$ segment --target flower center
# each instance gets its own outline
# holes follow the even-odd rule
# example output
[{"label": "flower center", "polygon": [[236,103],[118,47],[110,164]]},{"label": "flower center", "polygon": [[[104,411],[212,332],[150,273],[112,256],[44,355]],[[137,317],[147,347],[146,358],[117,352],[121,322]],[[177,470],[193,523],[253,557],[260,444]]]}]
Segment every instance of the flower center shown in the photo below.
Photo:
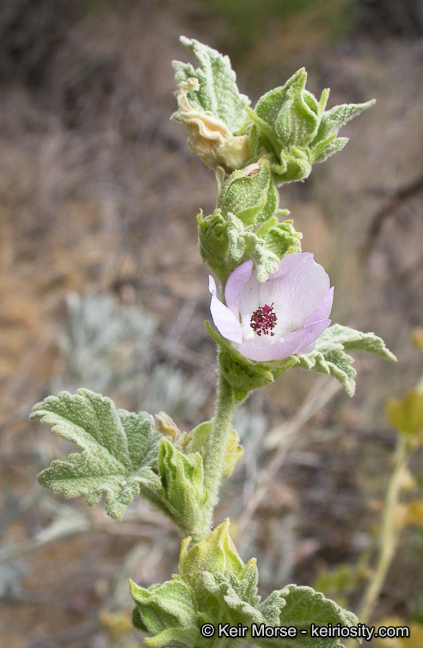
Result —
[{"label": "flower center", "polygon": [[263,335],[261,334],[274,336],[273,330],[275,326],[277,321],[277,317],[273,310],[274,304],[269,305],[265,305],[262,307],[260,307],[255,311],[253,313],[250,320],[250,324],[251,328],[255,331],[258,336]]}]

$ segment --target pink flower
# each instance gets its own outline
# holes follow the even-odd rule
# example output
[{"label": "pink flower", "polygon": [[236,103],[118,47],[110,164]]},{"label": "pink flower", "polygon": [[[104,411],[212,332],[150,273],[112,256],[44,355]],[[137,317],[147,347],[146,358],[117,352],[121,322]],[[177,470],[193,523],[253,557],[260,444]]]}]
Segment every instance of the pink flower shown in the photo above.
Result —
[{"label": "pink flower", "polygon": [[298,353],[307,353],[313,350],[315,340],[332,323],[329,318],[333,300],[333,290],[330,286],[329,278],[323,267],[316,263],[311,253],[292,253],[283,257],[276,272],[265,282],[259,282],[253,271],[253,261],[247,261],[234,270],[228,279],[225,289],[226,307],[217,297],[216,284],[213,277],[209,277],[209,289],[212,294],[211,307],[212,318],[221,335],[232,342],[237,350],[249,359],[256,361],[266,361],[279,360]]}]

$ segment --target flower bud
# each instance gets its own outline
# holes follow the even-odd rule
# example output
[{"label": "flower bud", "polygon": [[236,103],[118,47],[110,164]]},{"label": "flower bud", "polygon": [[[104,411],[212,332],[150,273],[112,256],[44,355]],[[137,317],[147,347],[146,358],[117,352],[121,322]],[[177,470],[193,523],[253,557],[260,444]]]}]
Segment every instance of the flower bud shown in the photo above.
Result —
[{"label": "flower bud", "polygon": [[194,77],[180,83],[177,98],[179,109],[175,116],[178,121],[185,124],[189,132],[188,144],[195,154],[210,168],[214,170],[222,167],[226,170],[240,169],[246,165],[251,155],[248,135],[234,136],[224,122],[218,117],[194,107],[189,103],[188,92],[199,90],[199,81]]}]

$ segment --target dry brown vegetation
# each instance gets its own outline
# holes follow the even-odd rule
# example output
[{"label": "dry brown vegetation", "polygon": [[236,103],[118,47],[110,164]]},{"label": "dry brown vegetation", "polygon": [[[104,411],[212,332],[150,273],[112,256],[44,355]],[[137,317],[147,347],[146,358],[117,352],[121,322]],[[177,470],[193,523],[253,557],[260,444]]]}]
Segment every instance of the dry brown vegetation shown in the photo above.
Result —
[{"label": "dry brown vegetation", "polygon": [[[179,538],[161,517],[140,503],[118,524],[107,520],[99,507],[87,513],[82,504],[43,494],[35,485],[37,471],[66,449],[43,428],[26,420],[32,405],[46,395],[63,367],[59,343],[66,322],[66,298],[70,291],[112,293],[121,303],[144,309],[158,318],[151,363],[179,368],[209,389],[213,382],[214,348],[201,323],[208,316],[207,273],[196,250],[196,213],[213,209],[214,178],[189,151],[181,127],[168,119],[175,107],[170,60],[186,56],[177,40],[181,32],[214,45],[221,39],[221,21],[207,21],[198,2],[176,3],[145,0],[114,6],[101,4],[81,14],[54,0],[9,0],[0,6],[0,306],[1,546],[9,552],[7,561],[0,564],[1,644],[8,648],[111,648],[137,645],[133,637],[114,638],[106,611],[131,609],[125,578],[130,575],[144,585],[169,576],[175,565]],[[286,187],[281,198],[304,235],[303,244],[328,270],[336,291],[334,320],[380,334],[400,359],[396,366],[371,358],[357,358],[358,394],[352,402],[315,376],[293,371],[264,393],[253,396],[246,416],[253,428],[246,439],[245,466],[227,489],[219,513],[238,520],[252,495],[260,472],[282,443],[287,443],[276,475],[244,529],[242,556],[257,552],[265,589],[281,585],[292,579],[309,584],[318,572],[341,561],[354,562],[373,534],[394,439],[384,418],[383,400],[415,384],[423,365],[410,340],[411,331],[423,322],[423,128],[423,41],[387,37],[377,42],[356,32],[329,50],[318,30],[312,43],[302,34],[299,14],[297,42],[279,36],[238,57],[240,87],[256,100],[259,90],[280,83],[304,54],[312,88],[332,87],[331,105],[377,98],[377,106],[344,129],[351,140],[345,151],[314,171],[307,183]],[[423,557],[422,535],[408,537],[384,593],[380,611],[410,616],[422,583],[415,578]],[[64,538],[37,549],[33,542],[42,529],[65,518]],[[294,423],[295,436],[272,434],[266,443],[261,426],[264,413],[266,425],[279,426],[285,418]],[[299,420],[294,415],[312,386],[322,400]],[[108,394],[126,406],[138,406],[135,396],[112,391]],[[198,422],[202,414],[191,410],[178,421],[182,427]],[[201,405],[203,414],[210,414],[211,401]],[[277,68],[283,59],[284,78]]]}]

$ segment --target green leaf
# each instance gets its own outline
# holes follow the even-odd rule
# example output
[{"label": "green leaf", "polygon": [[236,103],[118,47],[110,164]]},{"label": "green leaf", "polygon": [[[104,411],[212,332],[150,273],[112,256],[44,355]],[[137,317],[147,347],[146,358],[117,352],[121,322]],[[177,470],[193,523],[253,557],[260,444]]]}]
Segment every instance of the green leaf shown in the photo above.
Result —
[{"label": "green leaf", "polygon": [[321,336],[317,339],[314,351],[307,354],[298,354],[294,356],[298,361],[298,366],[334,376],[342,383],[348,395],[353,396],[355,392],[355,380],[356,372],[352,365],[355,360],[345,351],[349,350],[359,350],[374,354],[389,360],[396,360],[395,356],[389,351],[382,340],[373,333],[363,333],[341,325],[335,324],[324,331]]},{"label": "green leaf", "polygon": [[156,633],[161,631],[172,624],[179,626],[188,626],[195,623],[195,608],[192,589],[181,579],[175,576],[175,579],[161,584],[156,584],[147,589],[139,586],[130,580],[129,583],[131,595],[136,603],[143,626],[151,633]]},{"label": "green leaf", "polygon": [[154,648],[161,648],[177,646],[195,648],[196,642],[200,636],[197,626],[197,618],[196,607],[192,591],[188,584],[175,575],[174,580],[154,585],[147,589],[138,586],[133,581],[129,581],[131,594],[136,604],[133,616],[134,624],[139,629],[150,632],[154,636],[144,639],[145,644]]},{"label": "green leaf", "polygon": [[[345,610],[329,599],[325,598],[323,594],[319,593],[309,587],[289,585],[281,590],[275,591],[257,607],[268,621],[268,625],[287,626],[293,626],[297,628],[298,633],[295,638],[254,638],[256,645],[268,648],[308,648],[312,646],[316,648],[343,648],[343,644],[339,638],[311,638],[311,625],[320,626],[337,625],[338,623],[349,628],[358,624],[359,620],[354,614]],[[301,634],[301,630],[305,630],[308,634]]]},{"label": "green leaf", "polygon": [[334,134],[333,136],[319,143],[313,148],[311,153],[313,162],[318,163],[326,161],[329,157],[338,151],[342,150],[349,140],[349,138],[343,138],[345,137],[336,138]]},{"label": "green leaf", "polygon": [[373,100],[360,104],[344,104],[336,106],[329,110],[323,113],[319,128],[315,138],[314,143],[324,140],[337,133],[342,126],[375,104],[375,100]]},{"label": "green leaf", "polygon": [[242,561],[229,534],[229,519],[220,525],[205,539],[188,550],[188,538],[182,543],[179,564],[179,573],[184,580],[192,588],[199,610],[209,611],[220,609],[220,615],[229,621],[231,617],[227,618],[230,613],[227,608],[228,603],[227,596],[234,604],[228,608],[241,609],[243,602],[252,607],[258,603],[257,588],[258,573],[255,559],[251,559],[247,564]]},{"label": "green leaf", "polygon": [[287,254],[302,251],[300,242],[302,234],[295,231],[292,220],[288,220],[281,223],[275,218],[269,220],[254,232],[244,227],[239,219],[232,214],[228,214],[228,223],[229,253],[234,262],[234,267],[247,259],[252,259],[255,263],[258,280],[264,282],[278,269],[280,260]]},{"label": "green leaf", "polygon": [[[205,461],[207,454],[208,443],[213,429],[213,419],[199,424],[191,433],[186,448],[186,452],[199,452]],[[236,464],[243,454],[243,448],[239,443],[240,439],[236,431],[232,429],[229,434],[224,461],[223,468],[222,477],[227,478],[232,474]]]},{"label": "green leaf", "polygon": [[244,108],[250,104],[248,97],[239,93],[236,81],[236,73],[232,70],[229,57],[223,56],[215,50],[193,39],[181,36],[180,41],[194,56],[199,67],[195,68],[190,64],[176,61],[172,64],[175,70],[175,78],[178,86],[190,78],[198,79],[199,85],[198,90],[189,93],[190,102],[193,108],[209,113],[223,121],[233,135],[242,127],[245,116]]},{"label": "green leaf", "polygon": [[161,495],[163,503],[176,523],[187,533],[195,533],[197,524],[201,524],[201,518],[202,508],[207,500],[207,493],[204,488],[203,477],[203,459],[199,452],[194,452],[186,455],[179,451],[171,442],[164,438],[160,444],[158,463],[160,476],[162,484]]},{"label": "green leaf", "polygon": [[241,170],[234,171],[222,186],[218,205],[225,215],[231,211],[245,226],[254,225],[260,222],[264,222],[273,216],[277,210],[279,197],[276,188],[273,184],[269,160],[264,156],[256,163],[251,164]]},{"label": "green leaf", "polygon": [[311,93],[305,94],[305,87],[307,76],[305,69],[301,69],[297,74],[295,80],[286,92],[286,99],[279,112],[274,123],[274,128],[280,142],[286,147],[295,146],[299,147],[307,145],[313,138],[316,134],[319,123],[319,119],[316,113],[318,107],[317,102]]},{"label": "green leaf", "polygon": [[[212,271],[217,275],[222,282],[225,282],[232,270],[236,267],[232,259],[229,260],[231,245],[229,238],[228,227],[228,219],[224,218],[220,209],[216,209],[211,215],[204,217],[202,213],[197,216],[199,244],[200,253],[203,259],[209,266]],[[242,223],[240,225],[242,233]]]},{"label": "green leaf", "polygon": [[[221,209],[217,209],[213,214],[204,218],[202,214],[197,217],[200,246],[200,251],[204,260],[224,285],[233,270],[245,260],[250,259],[254,261],[259,281],[266,281],[272,273],[277,270],[281,258],[287,254],[301,251],[301,242],[302,234],[295,231],[292,219],[279,223],[276,215],[268,219],[253,231],[253,226],[245,226],[237,216],[230,212],[224,215]],[[259,223],[261,213],[256,219]]]},{"label": "green leaf", "polygon": [[73,396],[67,392],[61,392],[57,397],[51,396],[34,406],[30,417],[52,426],[52,431],[66,440],[76,444],[84,452],[70,455],[67,461],[54,460],[50,466],[39,474],[39,483],[55,492],[62,492],[69,498],[83,495],[87,504],[91,506],[101,500],[102,492],[106,494],[105,508],[109,516],[119,520],[136,494],[156,488],[161,483],[152,469],[157,463],[160,436],[153,426],[152,418],[145,412],[135,414],[122,410],[117,410],[110,399],[85,389],[80,389]]}]

